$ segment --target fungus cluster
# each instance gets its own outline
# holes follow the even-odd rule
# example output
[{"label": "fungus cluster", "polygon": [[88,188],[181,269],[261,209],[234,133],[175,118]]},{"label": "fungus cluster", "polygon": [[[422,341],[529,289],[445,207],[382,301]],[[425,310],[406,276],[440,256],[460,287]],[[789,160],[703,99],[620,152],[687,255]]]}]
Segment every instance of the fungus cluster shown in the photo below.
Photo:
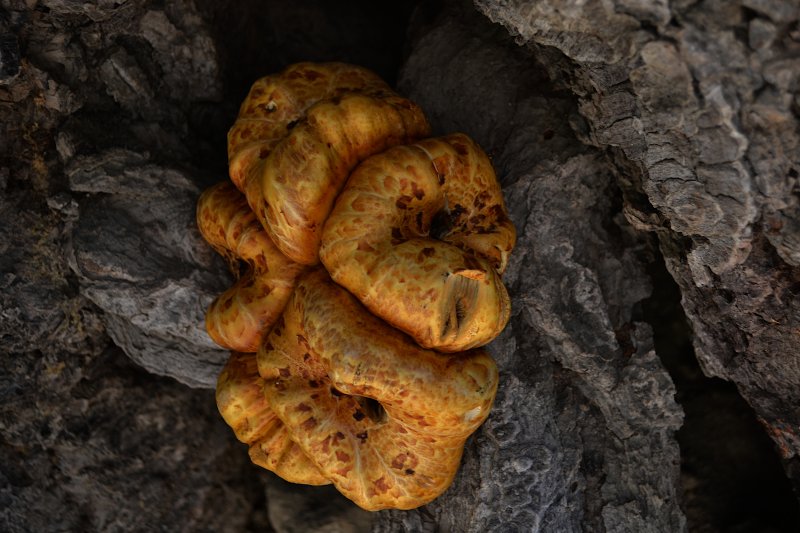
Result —
[{"label": "fungus cluster", "polygon": [[206,315],[206,328],[214,341],[233,352],[217,383],[217,407],[240,441],[248,443],[252,461],[291,482],[319,485],[333,483],[340,492],[365,509],[411,509],[431,501],[448,487],[456,473],[466,439],[487,417],[497,389],[497,367],[481,347],[499,334],[509,318],[510,301],[500,278],[516,238],[494,173],[486,154],[463,133],[429,139],[429,124],[418,106],[393,92],[379,77],[363,68],[339,63],[301,63],[254,83],[227,138],[231,180],[205,190],[198,203],[198,225],[206,240],[228,260],[238,280],[212,303]]}]

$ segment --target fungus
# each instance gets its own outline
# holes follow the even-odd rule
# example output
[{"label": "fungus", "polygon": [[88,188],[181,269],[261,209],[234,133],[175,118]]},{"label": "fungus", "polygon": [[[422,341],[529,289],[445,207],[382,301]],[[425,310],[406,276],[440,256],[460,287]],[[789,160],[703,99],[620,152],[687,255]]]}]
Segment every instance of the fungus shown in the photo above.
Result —
[{"label": "fungus", "polygon": [[[320,252],[321,260],[335,281],[346,288],[374,313],[411,336],[422,346],[448,352],[455,352],[486,344],[504,328],[510,313],[510,301],[500,277],[515,241],[515,230],[508,217],[500,188],[486,154],[464,134],[455,134],[437,139],[428,139],[409,146],[398,146],[368,159],[354,171],[325,224]],[[436,215],[447,220],[439,230],[444,232],[438,240],[429,234]]]},{"label": "fungus", "polygon": [[[428,134],[428,123],[417,105],[393,93],[381,79],[363,68],[337,63],[320,64],[302,63],[255,82],[228,137],[230,183],[217,184],[202,195],[198,203],[198,224],[204,237],[238,273],[240,262],[247,268],[234,285],[212,303],[205,320],[211,338],[233,352],[217,383],[218,409],[239,440],[249,445],[251,460],[288,481],[317,485],[330,483],[364,509],[413,508],[430,501],[448,488],[456,472],[466,439],[487,417],[497,389],[497,369],[492,359],[480,348],[448,355],[429,350],[458,351],[484,344],[498,334],[508,319],[510,302],[500,279],[514,241],[514,230],[506,214],[500,190],[486,155],[463,134],[403,146]],[[324,227],[323,262],[344,287],[337,285],[319,262]]]},{"label": "fungus", "polygon": [[458,468],[465,440],[487,417],[496,392],[498,377],[495,363],[483,350],[475,350],[453,357],[420,348],[411,338],[374,316],[344,289],[334,283],[322,268],[303,274],[279,323],[266,338],[257,356],[259,374],[265,379],[264,398],[302,450],[339,491],[366,510],[390,508],[410,509],[431,501],[449,486]]},{"label": "fungus", "polygon": [[[293,290],[295,279],[305,267],[289,260],[280,253],[249,208],[243,195],[230,182],[222,182],[204,191],[199,200],[197,208],[197,222],[202,235],[211,246],[226,259],[239,279],[234,285],[215,299],[206,313],[206,330],[216,343],[228,349],[244,352],[256,352],[264,332],[280,314]],[[238,263],[241,259],[248,267],[240,276]]]},{"label": "fungus", "polygon": [[287,429],[271,408],[264,395],[265,381],[258,373],[257,362],[253,354],[233,352],[218,379],[216,398],[218,408],[225,421],[233,430],[237,438],[250,446],[250,456],[253,463],[270,470],[290,482],[314,485],[330,484],[330,482],[292,439]]},{"label": "fungus", "polygon": [[[249,204],[281,252],[295,262],[310,265],[317,264],[320,234],[335,199],[353,168],[365,158],[395,145],[411,142],[428,134],[429,126],[420,108],[412,102],[393,93],[384,82],[365,69],[337,63],[316,65],[305,63],[291,67],[281,74],[259,80],[245,100],[229,137],[229,154],[232,178],[246,195]],[[246,142],[253,135],[265,139],[260,145]],[[257,149],[259,160],[254,159]]]}]

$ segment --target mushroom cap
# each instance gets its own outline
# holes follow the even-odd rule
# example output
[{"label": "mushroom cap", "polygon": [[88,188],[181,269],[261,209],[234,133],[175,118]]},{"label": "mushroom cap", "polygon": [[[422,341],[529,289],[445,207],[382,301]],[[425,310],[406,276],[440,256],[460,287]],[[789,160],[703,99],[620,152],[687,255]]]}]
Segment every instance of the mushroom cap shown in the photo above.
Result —
[{"label": "mushroom cap", "polygon": [[286,428],[270,408],[264,394],[265,381],[259,376],[255,354],[233,352],[218,379],[216,393],[217,406],[223,418],[234,431],[237,438],[250,446],[250,457],[254,463],[271,471],[290,482],[317,485],[329,484],[329,481],[291,438]]},{"label": "mushroom cap", "polygon": [[246,195],[249,204],[281,252],[295,262],[308,265],[317,263],[321,230],[335,199],[353,168],[365,158],[395,145],[408,143],[428,135],[430,129],[424,114],[416,104],[392,92],[382,80],[365,69],[339,63],[303,64],[291,66],[283,73],[258,80],[252,88],[229,135],[229,166],[232,180]]},{"label": "mushroom cap", "polygon": [[258,352],[258,369],[265,382],[265,398],[300,448],[340,492],[368,511],[387,508],[410,509],[431,501],[449,486],[457,470],[466,439],[487,417],[497,389],[498,377],[495,362],[481,349],[451,357],[420,348],[413,340],[372,315],[354,297],[333,282],[324,270],[319,269],[303,274],[290,301]]},{"label": "mushroom cap", "polygon": [[[197,223],[203,237],[226,259],[234,272],[239,278],[235,284],[215,299],[206,313],[206,328],[213,341],[226,348],[244,352],[256,352],[265,331],[281,313],[294,288],[295,280],[305,267],[288,259],[280,252],[266,233],[247,204],[245,197],[229,182],[221,182],[204,191],[197,204]],[[246,270],[239,275],[239,260],[246,264]]]},{"label": "mushroom cap", "polygon": [[356,91],[377,96],[393,94],[389,86],[377,75],[365,68],[343,63],[317,63],[304,62],[291,65],[282,72],[262,77],[253,84],[239,111],[236,121],[228,133],[228,151],[230,179],[242,192],[251,169],[264,159],[287,134],[292,124],[303,118],[310,107],[320,101],[340,97],[343,93]]},{"label": "mushroom cap", "polygon": [[[500,277],[515,242],[515,230],[507,214],[501,190],[487,155],[463,133],[435,139],[428,139],[409,146],[398,146],[367,159],[354,171],[325,224],[319,256],[335,281],[345,287],[375,314],[413,337],[421,346],[447,352],[455,352],[487,344],[503,329],[510,315],[510,301]],[[438,223],[441,235],[432,235]]]}]

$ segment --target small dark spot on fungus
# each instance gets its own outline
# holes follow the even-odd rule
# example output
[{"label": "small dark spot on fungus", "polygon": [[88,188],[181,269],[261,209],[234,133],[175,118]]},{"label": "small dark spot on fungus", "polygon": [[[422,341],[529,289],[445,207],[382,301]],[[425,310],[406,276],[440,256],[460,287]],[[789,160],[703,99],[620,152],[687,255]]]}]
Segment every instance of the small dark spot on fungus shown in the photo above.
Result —
[{"label": "small dark spot on fungus", "polygon": [[366,416],[362,411],[358,410],[356,410],[353,415],[353,417],[356,421],[360,421],[367,417]]},{"label": "small dark spot on fungus", "polygon": [[374,484],[377,493],[383,493],[389,490],[390,486],[386,481],[384,476],[382,476],[382,477],[375,481]]},{"label": "small dark spot on fungus", "polygon": [[477,214],[471,217],[470,216],[469,223],[472,225],[478,225],[483,222],[486,218],[486,215],[482,214]]},{"label": "small dark spot on fungus", "polygon": [[408,475],[414,475],[415,471],[413,469],[409,468],[405,470],[405,473]]},{"label": "small dark spot on fungus", "polygon": [[342,462],[349,462],[351,459],[350,455],[346,453],[341,451],[337,451],[336,454],[337,459]]},{"label": "small dark spot on fungus", "polygon": [[353,465],[351,464],[346,464],[344,468],[338,469],[334,471],[337,475],[344,477],[346,477],[347,476],[349,471],[353,470]]},{"label": "small dark spot on fungus", "polygon": [[307,412],[312,410],[312,408],[306,404],[305,403],[301,403],[297,406],[297,410],[301,412]]},{"label": "small dark spot on fungus", "polygon": [[481,209],[485,207],[488,201],[490,201],[492,195],[487,191],[483,191],[474,198],[473,204],[477,207]]},{"label": "small dark spot on fungus", "polygon": [[393,468],[397,469],[401,469],[403,466],[408,455],[405,453],[401,453],[394,458],[391,464]]},{"label": "small dark spot on fungus", "polygon": [[286,126],[287,131],[291,131],[298,123],[299,122],[298,120],[294,120],[294,121],[289,122]]},{"label": "small dark spot on fungus", "polygon": [[305,348],[303,349],[310,351],[310,346],[306,338],[302,335],[297,333],[296,337],[299,344]]},{"label": "small dark spot on fungus", "polygon": [[284,378],[286,378],[290,377],[291,374],[289,368],[280,368],[279,371],[280,376]]},{"label": "small dark spot on fungus", "polygon": [[392,244],[399,244],[406,241],[404,240],[401,230],[398,228],[392,228],[391,232],[392,238]]},{"label": "small dark spot on fungus", "polygon": [[318,388],[320,385],[320,383],[318,381],[314,380],[310,380],[308,383],[310,387],[314,388]]},{"label": "small dark spot on fungus", "polygon": [[413,196],[418,200],[422,200],[422,199],[425,195],[425,194],[423,189],[418,187],[416,183],[417,182],[411,182]]},{"label": "small dark spot on fungus", "polygon": [[302,425],[303,429],[307,430],[311,430],[312,429],[317,425],[317,420],[313,417],[311,417],[305,421]]},{"label": "small dark spot on fungus", "polygon": [[427,258],[429,258],[436,254],[435,253],[434,249],[429,247],[427,247],[422,249],[419,253],[417,258],[417,262],[422,263]]},{"label": "small dark spot on fungus", "polygon": [[408,207],[411,201],[412,201],[412,197],[407,195],[402,195],[396,200],[395,204],[397,208],[405,210],[409,208]]},{"label": "small dark spot on fungus", "polygon": [[368,438],[368,433],[369,432],[366,431],[356,434],[356,437],[361,440],[362,445]]}]

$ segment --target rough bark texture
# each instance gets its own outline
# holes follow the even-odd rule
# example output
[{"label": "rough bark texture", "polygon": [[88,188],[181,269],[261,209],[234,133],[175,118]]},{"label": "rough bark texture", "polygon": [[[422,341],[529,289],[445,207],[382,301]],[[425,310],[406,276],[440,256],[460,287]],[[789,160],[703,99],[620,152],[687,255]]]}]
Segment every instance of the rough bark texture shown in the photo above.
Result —
[{"label": "rough bark texture", "polygon": [[[798,111],[800,34],[794,0],[562,1],[558,0],[422,3],[408,26],[409,2],[399,2],[387,12],[358,2],[214,2],[205,0],[98,2],[0,0],[0,399],[0,529],[7,531],[105,530],[322,531],[680,531],[686,528],[679,485],[680,451],[675,436],[684,416],[641,309],[652,290],[646,266],[658,260],[652,233],[681,292],[697,355],[707,373],[734,381],[777,443],[790,476],[800,481],[800,239]],[[249,465],[245,451],[216,413],[211,388],[227,353],[214,347],[203,330],[202,315],[211,298],[230,284],[224,263],[202,242],[194,225],[194,204],[201,189],[225,176],[225,133],[251,80],[298,60],[352,61],[375,69],[424,108],[438,134],[462,131],[474,137],[493,157],[520,240],[505,278],[514,302],[508,329],[490,347],[502,372],[494,413],[467,445],[461,473],[443,497],[417,511],[365,514],[328,488],[292,488]],[[407,58],[396,77],[405,28]]]},{"label": "rough bark texture", "polygon": [[589,124],[587,139],[599,147],[616,147],[627,218],[638,228],[657,231],[668,267],[681,288],[684,309],[693,326],[695,351],[706,373],[733,381],[764,423],[792,471],[796,472],[800,445],[800,221],[798,178],[800,171],[800,28],[800,5],[794,0],[640,2],[627,0],[590,0],[579,5],[550,0],[532,2],[476,0],[477,8],[517,36],[517,43],[558,50],[564,58],[548,66],[571,76],[569,84],[580,100],[580,111]]},{"label": "rough bark texture", "polygon": [[97,155],[78,157],[66,167],[71,192],[88,193],[79,203],[79,215],[72,231],[67,250],[70,267],[77,275],[83,294],[103,311],[101,317],[111,338],[136,362],[153,373],[170,376],[191,386],[212,387],[229,353],[214,345],[204,329],[204,312],[214,297],[230,283],[222,262],[203,240],[193,221],[196,201],[201,191],[190,179],[178,170],[153,164],[139,153],[113,148]]},{"label": "rough bark texture", "polygon": [[212,44],[195,10],[174,6],[171,13],[130,3],[41,2],[34,10],[23,2],[4,2],[0,15],[0,154],[0,280],[0,350],[2,354],[0,426],[0,529],[7,531],[109,531],[198,530],[240,531],[267,527],[262,482],[216,412],[212,395],[147,373],[132,364],[108,339],[107,333],[146,369],[208,387],[226,353],[212,349],[198,321],[213,292],[224,286],[224,267],[202,246],[192,222],[193,204],[200,187],[175,167],[189,161],[188,116],[219,90]]}]

